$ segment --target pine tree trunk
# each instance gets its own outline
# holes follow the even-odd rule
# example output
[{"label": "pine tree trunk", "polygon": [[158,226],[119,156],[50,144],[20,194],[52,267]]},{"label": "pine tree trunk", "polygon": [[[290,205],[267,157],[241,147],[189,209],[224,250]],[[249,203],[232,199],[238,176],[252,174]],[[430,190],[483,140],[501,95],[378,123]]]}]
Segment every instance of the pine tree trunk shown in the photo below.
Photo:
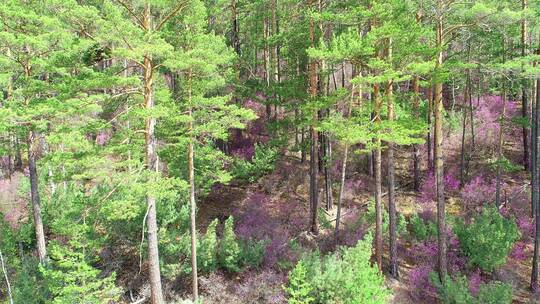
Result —
[{"label": "pine tree trunk", "polygon": [[537,83],[536,87],[537,91],[536,95],[537,99],[535,105],[535,112],[533,124],[535,140],[535,145],[531,148],[535,150],[533,162],[532,179],[533,180],[532,187],[533,196],[532,203],[534,207],[535,228],[534,251],[533,256],[531,278],[531,282],[530,286],[533,291],[537,291],[538,289],[539,256],[540,252],[540,199],[540,171],[538,167],[540,164],[540,115],[540,82],[537,78]]},{"label": "pine tree trunk", "polygon": [[[156,197],[152,194],[147,194],[148,214],[147,218],[148,238],[148,249],[149,273],[151,292],[151,300],[153,304],[164,304],[164,299],[162,289],[159,260],[158,239],[158,231],[156,205]],[[151,171],[158,171],[157,164],[157,157],[155,132],[156,117],[149,117],[146,122],[145,138],[146,154],[146,161],[147,169]],[[144,86],[144,90],[143,94],[146,110],[150,111],[154,108],[155,102],[154,98],[153,75],[153,67],[152,60],[147,54],[144,58],[144,74],[143,78]],[[144,20],[145,28],[151,30],[151,20],[150,5],[146,4],[144,11]]]},{"label": "pine tree trunk", "polygon": [[[391,142],[388,142],[387,162],[388,178],[387,182],[388,184],[388,196],[389,228],[390,261],[390,275],[397,279],[399,277],[397,257],[397,233],[396,229],[397,225],[395,195],[395,179],[394,156],[394,151],[395,143]],[[387,85],[387,104],[388,120],[392,121],[395,119],[393,99],[393,83],[391,79]],[[388,41],[387,60],[391,63],[392,57],[392,42],[391,40]]]},{"label": "pine tree trunk", "polygon": [[[435,85],[435,100],[434,104],[435,118],[435,148],[435,167],[437,198],[438,241],[438,263],[439,277],[443,283],[447,274],[447,238],[445,218],[445,204],[444,181],[444,165],[442,145],[443,139],[443,113],[444,109],[442,91],[443,85],[439,80]],[[441,70],[443,62],[443,54],[442,50],[443,42],[443,21],[441,16],[437,21],[437,47],[442,51],[439,51],[436,65],[436,72]]]},{"label": "pine tree trunk", "polygon": [[[524,126],[522,131],[523,135],[523,161],[525,170],[529,170],[530,165],[529,154],[529,134],[528,127]],[[529,106],[527,96],[527,81],[523,79],[522,84],[522,117],[527,120],[529,119],[528,110]],[[522,58],[526,56],[527,30],[527,23],[525,18],[522,22],[521,35],[521,52]],[[527,0],[522,0],[522,6],[523,10],[527,9]]]},{"label": "pine tree trunk", "polygon": [[341,176],[339,193],[337,205],[336,219],[335,230],[335,239],[337,245],[339,241],[339,226],[341,218],[341,212],[344,192],[344,188],[346,175],[346,167],[348,156],[349,145],[345,143],[344,151],[344,155],[342,161]]},{"label": "pine tree trunk", "polygon": [[427,115],[428,131],[426,143],[427,147],[427,166],[429,170],[433,169],[433,159],[432,142],[433,134],[432,130],[433,130],[432,126],[433,100],[433,88],[431,85],[428,91],[428,111]]},{"label": "pine tree trunk", "polygon": [[[192,278],[192,296],[195,303],[198,299],[198,283],[197,260],[197,242],[196,219],[196,210],[195,187],[194,150],[193,125],[192,119],[190,119],[188,123],[189,142],[188,147],[188,160],[190,205],[190,223],[191,245],[191,256]],[[190,118],[192,117],[192,88],[191,79],[192,75],[191,68],[188,75],[188,108],[189,106],[188,114]]]},{"label": "pine tree trunk", "polygon": [[325,137],[325,159],[324,174],[325,182],[326,204],[326,209],[330,211],[333,207],[332,181],[330,173],[332,161],[331,162],[332,156],[332,145],[330,139],[327,134]]},{"label": "pine tree trunk", "polygon": [[[413,147],[413,187],[414,191],[419,191],[420,185],[420,151],[419,147],[416,143]],[[413,101],[413,109],[416,120],[419,118],[419,110],[420,106],[419,97],[420,90],[419,89],[419,77],[415,76],[413,79],[413,88],[414,92]]]},{"label": "pine tree trunk", "polygon": [[238,16],[237,9],[236,0],[231,0],[231,25],[232,29],[231,34],[231,39],[232,45],[237,55],[240,56],[241,54],[241,48],[239,34],[239,29]]},{"label": "pine tree trunk", "polygon": [[35,140],[36,140],[34,131],[30,131],[28,135],[28,161],[30,180],[30,184],[31,192],[30,190],[33,212],[34,224],[36,236],[38,255],[40,263],[43,264],[45,263],[47,258],[46,247],[45,235],[43,225],[41,213],[40,198],[38,186],[39,185],[38,176],[36,165],[35,144]]},{"label": "pine tree trunk", "polygon": [[[311,231],[314,235],[319,233],[318,225],[318,167],[318,133],[315,128],[318,118],[318,114],[316,110],[313,110],[311,126],[310,127],[311,144],[310,163],[310,196],[311,218]],[[309,67],[309,89],[311,98],[315,98],[317,95],[318,84],[317,69],[317,62],[313,59],[311,59]],[[313,18],[311,16],[309,30],[311,46],[315,48],[315,26]],[[310,2],[313,6],[313,0]]]},{"label": "pine tree trunk", "polygon": [[[500,206],[501,200],[500,198],[502,178],[502,166],[501,162],[503,158],[504,130],[504,122],[506,111],[506,104],[507,100],[506,91],[506,84],[503,78],[502,83],[503,88],[502,91],[503,106],[501,116],[500,115],[499,128],[500,128],[498,136],[497,158],[498,162],[496,176],[496,196],[495,200],[496,206]],[[505,50],[505,40],[504,36],[502,41],[503,59],[503,63],[507,62],[506,61]]]},{"label": "pine tree trunk", "polygon": [[[462,108],[462,134],[461,138],[460,173],[460,187],[464,187],[465,177],[465,146],[466,132],[467,116],[467,112],[464,104],[470,104],[469,100],[467,100],[471,97],[470,92],[470,81],[467,81],[464,90],[464,100]],[[467,72],[470,73],[470,71]]]},{"label": "pine tree trunk", "polygon": [[[263,33],[264,37],[264,47],[263,51],[264,63],[264,70],[265,82],[267,89],[270,85],[270,72],[271,74],[270,67],[270,52],[268,43],[270,27],[268,19],[265,17],[263,21],[264,29]],[[268,99],[266,101],[266,111],[267,119],[269,122],[272,118],[272,114],[271,105]],[[267,98],[270,96],[266,96]]]},{"label": "pine tree trunk", "polygon": [[[375,207],[376,217],[375,246],[375,255],[379,271],[382,271],[382,252],[383,248],[382,231],[382,191],[381,152],[381,140],[379,136],[375,140],[376,147],[374,151],[375,175]],[[373,90],[375,123],[380,125],[381,119],[380,117],[381,113],[382,101],[380,96],[378,84],[373,84]]]}]

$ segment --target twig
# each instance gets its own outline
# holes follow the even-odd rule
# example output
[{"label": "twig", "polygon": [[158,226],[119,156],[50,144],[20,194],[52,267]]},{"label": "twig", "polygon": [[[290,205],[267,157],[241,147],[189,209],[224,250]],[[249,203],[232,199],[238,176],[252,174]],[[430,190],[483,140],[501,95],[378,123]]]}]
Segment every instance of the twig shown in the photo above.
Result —
[{"label": "twig", "polygon": [[3,273],[4,273],[4,275],[7,287],[9,297],[10,301],[10,304],[14,304],[13,300],[10,283],[8,278],[7,271],[6,272],[3,256],[1,250],[0,251],[0,261]]}]

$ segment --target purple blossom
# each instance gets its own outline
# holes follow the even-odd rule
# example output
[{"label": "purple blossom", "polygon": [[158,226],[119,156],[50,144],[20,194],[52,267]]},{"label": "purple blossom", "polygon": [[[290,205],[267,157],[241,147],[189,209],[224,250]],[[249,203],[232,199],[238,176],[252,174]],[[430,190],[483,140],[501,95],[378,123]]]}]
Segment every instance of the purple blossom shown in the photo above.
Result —
[{"label": "purple blossom", "polygon": [[101,130],[103,131],[99,131],[96,137],[96,139],[95,141],[97,145],[101,145],[102,146],[106,144],[110,139],[112,136],[111,131],[109,130]]},{"label": "purple blossom", "polygon": [[[419,203],[427,203],[431,202],[436,201],[437,195],[436,190],[437,188],[435,175],[433,171],[429,171],[420,188],[420,195],[418,199]],[[451,191],[456,191],[459,187],[459,182],[454,176],[454,170],[450,170],[446,175],[445,173],[444,182],[445,190],[450,192]]]},{"label": "purple blossom", "polygon": [[461,191],[461,197],[465,207],[468,210],[475,210],[487,203],[491,203],[495,200],[496,186],[495,182],[487,181],[486,180],[483,175],[478,175],[465,185]]},{"label": "purple blossom", "polygon": [[470,274],[469,279],[469,289],[471,292],[473,296],[477,296],[480,286],[483,282],[482,275],[481,277],[481,272],[479,268],[478,267],[475,271]]},{"label": "purple blossom", "polygon": [[430,273],[434,271],[434,268],[429,265],[421,265],[414,268],[409,272],[409,283],[410,289],[409,289],[411,297],[416,301],[429,302],[433,301],[436,294],[436,289],[430,281],[429,277]]},{"label": "purple blossom", "polygon": [[509,256],[519,262],[522,262],[528,259],[528,255],[525,253],[527,244],[523,241],[519,241],[515,243],[513,248]]}]

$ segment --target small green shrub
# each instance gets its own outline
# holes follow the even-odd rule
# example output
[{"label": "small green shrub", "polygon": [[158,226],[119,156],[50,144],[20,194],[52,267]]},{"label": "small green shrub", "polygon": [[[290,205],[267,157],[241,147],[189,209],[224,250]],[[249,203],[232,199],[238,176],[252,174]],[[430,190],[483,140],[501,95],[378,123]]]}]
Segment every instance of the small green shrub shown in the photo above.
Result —
[{"label": "small green shrub", "polygon": [[215,271],[218,265],[217,260],[217,256],[218,242],[216,233],[216,229],[219,222],[219,219],[214,219],[208,227],[206,233],[199,243],[199,249],[197,253],[197,257],[198,267],[201,271],[206,273]]},{"label": "small green shrub", "polygon": [[288,304],[308,304],[312,303],[316,300],[313,296],[314,292],[314,288],[311,283],[307,273],[307,268],[304,261],[300,260],[296,265],[293,270],[289,274],[289,282],[288,286],[284,288],[288,296]]},{"label": "small green shrub", "polygon": [[467,278],[463,276],[457,277],[455,281],[449,276],[446,277],[444,282],[441,283],[437,274],[433,272],[430,275],[430,279],[432,283],[436,288],[443,304],[469,304],[474,303],[474,298],[469,290],[469,286]]},{"label": "small green shrub", "polygon": [[474,217],[470,224],[466,224],[458,220],[455,225],[454,230],[459,239],[463,251],[469,258],[469,262],[473,265],[477,265],[485,271],[490,272],[497,267],[505,263],[507,257],[515,242],[519,239],[520,235],[516,224],[514,220],[504,218],[499,212],[496,207],[485,207],[481,213]]},{"label": "small green shrub", "polygon": [[39,268],[45,279],[48,290],[54,298],[53,303],[97,303],[107,303],[117,301],[121,294],[121,289],[115,286],[115,281],[116,277],[114,273],[106,277],[102,277],[101,270],[95,268],[91,265],[91,261],[85,254],[83,244],[76,240],[70,240],[70,246],[61,245],[54,241],[49,244],[49,254],[52,262],[44,266],[40,265]]},{"label": "small green shrub", "polygon": [[258,145],[258,143],[255,147],[254,156],[250,161],[238,158],[234,160],[233,167],[233,175],[242,180],[250,182],[254,182],[266,174],[273,171],[276,161],[278,157],[278,149],[268,146]]},{"label": "small green shrub", "polygon": [[430,221],[426,222],[415,213],[409,220],[409,225],[411,230],[411,234],[418,240],[423,241],[427,239],[436,235],[437,231],[436,223]]},{"label": "small green shrub", "polygon": [[[372,266],[370,260],[372,254],[371,249],[372,237],[369,233],[364,240],[359,241],[355,247],[342,249],[336,253],[323,257],[317,252],[305,257],[300,261],[303,265],[295,267],[296,271],[301,272],[301,277],[299,274],[291,275],[287,291],[291,301],[291,294],[301,294],[303,298],[313,298],[315,303],[372,304],[379,304],[386,303],[387,298],[390,294],[389,290],[384,286],[384,276],[380,274],[376,267]],[[310,302],[292,302],[288,303],[312,303]],[[305,264],[306,270],[305,276],[303,268]],[[299,286],[304,286],[301,290]]]},{"label": "small green shrub", "polygon": [[265,240],[255,241],[250,239],[241,243],[241,251],[240,262],[242,266],[254,269],[259,267],[262,263],[264,259],[264,255],[266,247],[268,242]]},{"label": "small green shrub", "polygon": [[231,215],[225,222],[223,233],[223,237],[219,245],[218,258],[220,266],[227,270],[232,272],[236,272],[240,271],[239,263],[241,255],[240,252],[240,247],[236,236],[234,230],[234,219]]},{"label": "small green shrub", "polygon": [[512,287],[509,285],[501,282],[481,283],[477,297],[475,297],[471,294],[468,281],[465,276],[459,276],[454,280],[449,276],[446,277],[444,284],[440,282],[437,274],[433,272],[430,275],[430,279],[436,288],[443,304],[508,304],[512,303]]},{"label": "small green shrub", "polygon": [[512,303],[512,287],[508,284],[500,282],[495,282],[488,284],[482,284],[479,289],[477,304],[508,304]]}]

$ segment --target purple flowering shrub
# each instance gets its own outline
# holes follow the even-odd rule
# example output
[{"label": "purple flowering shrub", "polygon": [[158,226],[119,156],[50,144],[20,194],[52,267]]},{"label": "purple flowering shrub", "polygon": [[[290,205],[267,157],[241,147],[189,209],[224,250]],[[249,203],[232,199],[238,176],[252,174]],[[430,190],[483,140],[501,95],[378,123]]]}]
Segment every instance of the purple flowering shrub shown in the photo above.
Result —
[{"label": "purple flowering shrub", "polygon": [[[476,133],[475,140],[478,148],[487,152],[491,152],[496,147],[500,128],[499,120],[503,110],[503,100],[501,96],[484,96],[479,99],[472,100],[476,107],[475,115]],[[507,101],[505,117],[507,121],[519,115],[519,108],[517,103],[513,101]],[[515,138],[519,131],[519,128],[515,125],[507,125],[505,135],[509,137],[509,139]]]},{"label": "purple flowering shrub", "polygon": [[481,284],[484,283],[484,282],[481,271],[478,267],[476,270],[470,273],[469,278],[469,289],[472,295],[476,297],[478,294]]},{"label": "purple flowering shrub", "polygon": [[[436,201],[436,180],[435,175],[433,171],[429,171],[426,177],[422,183],[420,187],[420,194],[417,200],[421,203],[427,203]],[[451,169],[445,174],[444,179],[445,192],[453,192],[459,189],[459,181],[456,177],[456,170]]]},{"label": "purple flowering shrub", "polygon": [[526,243],[522,241],[517,241],[514,245],[509,255],[509,257],[519,262],[523,262],[529,258],[529,254],[526,253],[526,251],[527,243]]},{"label": "purple flowering shrub", "polygon": [[297,260],[297,249],[290,247],[290,240],[294,238],[293,234],[303,230],[305,224],[302,220],[302,210],[300,205],[296,202],[273,201],[268,195],[260,192],[256,192],[248,195],[243,208],[236,210],[234,215],[237,222],[236,229],[236,234],[240,239],[257,241],[266,240],[266,245],[263,264],[269,267],[276,266],[280,260],[293,261]]},{"label": "purple flowering shrub", "polygon": [[478,175],[469,182],[465,184],[460,194],[465,210],[472,210],[481,211],[478,209],[485,204],[489,204],[495,202],[496,185],[494,181],[487,181],[483,175]]},{"label": "purple flowering shrub", "polygon": [[431,282],[429,277],[430,273],[434,272],[434,268],[429,265],[420,265],[412,269],[409,273],[409,281],[410,295],[412,299],[416,301],[420,301],[426,303],[430,303],[434,302],[437,291]]}]

